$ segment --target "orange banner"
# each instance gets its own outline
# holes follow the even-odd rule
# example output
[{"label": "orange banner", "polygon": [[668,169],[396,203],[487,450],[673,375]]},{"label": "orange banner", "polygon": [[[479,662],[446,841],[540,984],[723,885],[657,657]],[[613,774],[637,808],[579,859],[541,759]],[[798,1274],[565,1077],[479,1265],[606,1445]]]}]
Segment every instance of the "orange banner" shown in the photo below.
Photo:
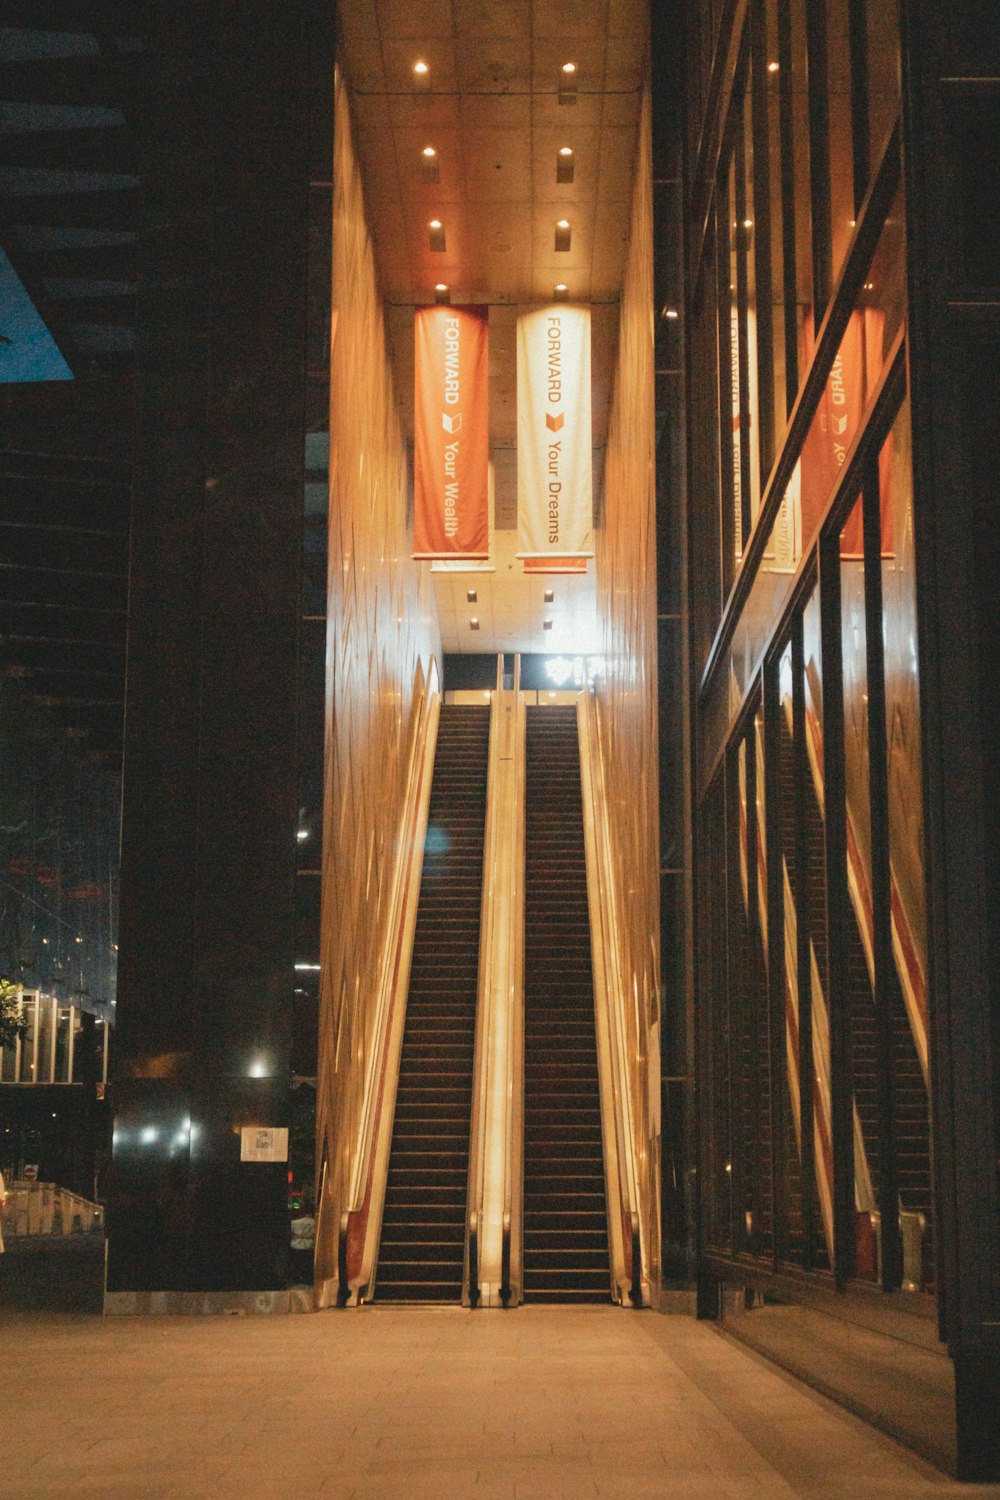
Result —
[{"label": "orange banner", "polygon": [[414,464],[414,559],[487,558],[489,553],[488,468],[488,315],[484,309],[439,305],[418,309],[415,315]]}]

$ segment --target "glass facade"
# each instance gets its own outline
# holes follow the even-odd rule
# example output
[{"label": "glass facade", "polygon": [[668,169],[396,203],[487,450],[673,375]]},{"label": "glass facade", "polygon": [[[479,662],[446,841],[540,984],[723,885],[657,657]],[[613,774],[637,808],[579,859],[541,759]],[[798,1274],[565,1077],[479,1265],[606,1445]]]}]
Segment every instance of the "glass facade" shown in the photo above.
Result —
[{"label": "glass facade", "polygon": [[[693,641],[697,674],[698,836],[702,922],[698,979],[701,1084],[710,1103],[703,1143],[702,1244],[725,1280],[724,1263],[880,1284],[886,1291],[928,1292],[934,1284],[920,733],[906,333],[904,213],[899,156],[898,23],[894,9],[839,0],[822,8],[800,0],[750,0],[742,35],[730,39],[733,87],[713,93],[695,68],[689,104],[702,125],[688,136],[705,207],[692,270],[690,409]],[[696,57],[713,54],[700,34]]]}]

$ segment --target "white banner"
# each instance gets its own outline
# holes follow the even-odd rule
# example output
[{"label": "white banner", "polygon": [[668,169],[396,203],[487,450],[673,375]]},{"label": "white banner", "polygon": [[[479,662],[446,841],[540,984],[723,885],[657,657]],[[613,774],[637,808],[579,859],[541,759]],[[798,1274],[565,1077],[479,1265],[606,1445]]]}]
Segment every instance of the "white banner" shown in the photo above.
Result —
[{"label": "white banner", "polygon": [[[519,315],[517,336],[518,468],[519,555],[527,560],[545,559],[565,571],[567,558],[582,559],[592,555],[592,452],[590,307],[557,304]],[[542,563],[533,561],[532,571],[543,571]]]}]

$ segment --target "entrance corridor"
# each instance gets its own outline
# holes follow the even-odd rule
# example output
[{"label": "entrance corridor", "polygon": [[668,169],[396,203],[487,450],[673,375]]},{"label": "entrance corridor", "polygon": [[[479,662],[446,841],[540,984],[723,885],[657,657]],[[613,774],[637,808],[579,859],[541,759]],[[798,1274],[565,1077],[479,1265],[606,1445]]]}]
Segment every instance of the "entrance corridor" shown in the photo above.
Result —
[{"label": "entrance corridor", "polygon": [[4,1349],[3,1493],[12,1500],[146,1500],[239,1497],[243,1500],[465,1500],[574,1500],[584,1496],[629,1500],[935,1500],[970,1495],[1000,1498],[1000,1486],[962,1487],[692,1318],[596,1308],[526,1307],[501,1315],[450,1308],[365,1308],[355,1313],[279,1318],[112,1318],[0,1316]]}]

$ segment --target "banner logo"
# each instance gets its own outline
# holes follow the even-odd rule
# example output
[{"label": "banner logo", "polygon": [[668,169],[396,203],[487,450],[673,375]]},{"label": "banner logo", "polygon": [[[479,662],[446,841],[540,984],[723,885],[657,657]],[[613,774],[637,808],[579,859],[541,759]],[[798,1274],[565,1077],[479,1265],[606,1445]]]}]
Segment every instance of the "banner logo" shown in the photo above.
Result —
[{"label": "banner logo", "polygon": [[461,412],[452,417],[445,413],[442,413],[442,426],[445,431],[451,434],[458,432],[462,426],[462,417]]},{"label": "banner logo", "polygon": [[561,430],[564,427],[565,419],[564,413],[554,417],[549,413],[545,413],[545,419],[547,428],[553,432]]}]

